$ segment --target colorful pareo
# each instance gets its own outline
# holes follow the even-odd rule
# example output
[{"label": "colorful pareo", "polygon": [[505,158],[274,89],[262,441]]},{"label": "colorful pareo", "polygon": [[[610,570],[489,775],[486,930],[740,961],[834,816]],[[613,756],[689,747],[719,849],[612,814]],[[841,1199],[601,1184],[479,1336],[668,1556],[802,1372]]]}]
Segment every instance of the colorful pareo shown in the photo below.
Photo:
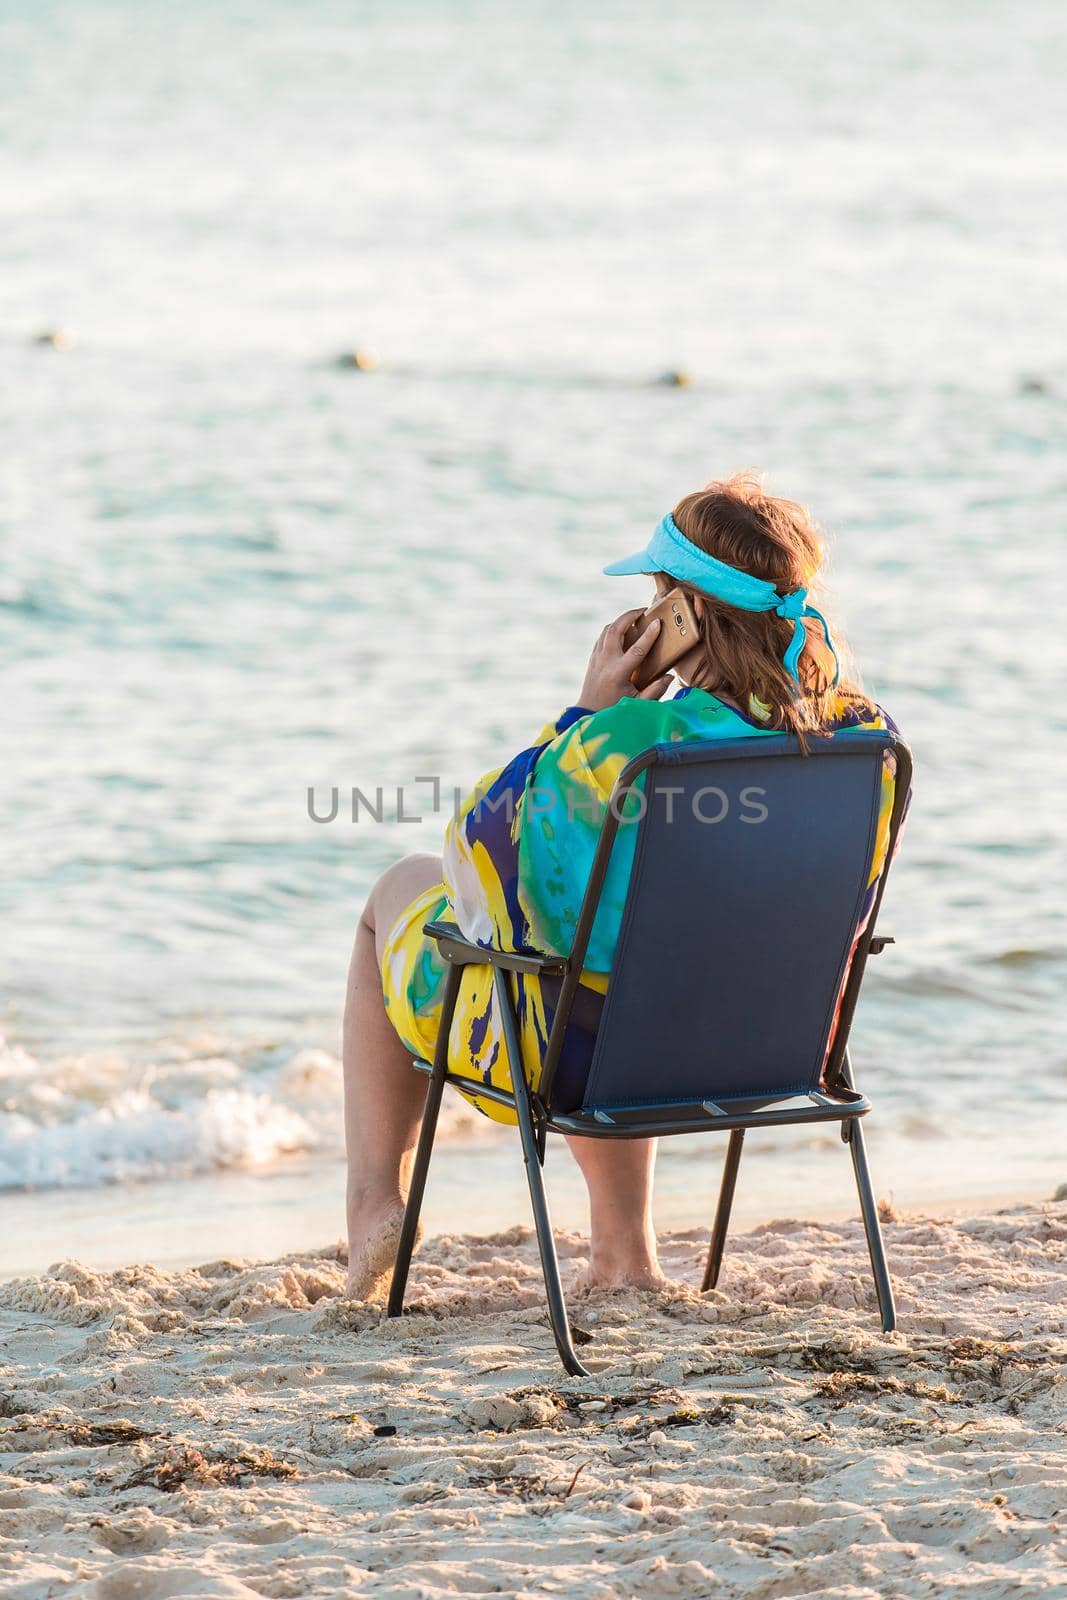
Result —
[{"label": "colorful pareo", "polygon": [[[753,700],[748,718],[699,688],[685,688],[669,700],[626,698],[595,714],[573,706],[542,730],[534,744],[476,785],[446,830],[442,883],[424,892],[400,915],[389,934],[383,957],[383,989],[388,1013],[400,1037],[416,1057],[432,1059],[438,1031],[446,964],[422,929],[428,919],[451,917],[466,937],[488,948],[568,955],[614,781],[631,759],[655,744],[769,736],[766,712]],[[598,1017],[608,985],[636,846],[638,798],[626,802],[590,940],[586,963],[557,1074],[553,1101],[578,1103],[591,1057]],[[489,968],[467,967],[463,973],[450,1042],[450,1068],[472,1079],[507,1089],[511,1085]],[[558,980],[508,975],[516,1005],[525,1071],[535,1088],[558,994]],[[896,729],[886,714],[868,700],[839,693],[832,722],[835,738],[856,730]],[[884,863],[894,795],[892,761],[886,760],[878,829],[864,918],[868,914]],[[515,1121],[512,1111],[471,1093],[470,1100],[495,1121]]]}]

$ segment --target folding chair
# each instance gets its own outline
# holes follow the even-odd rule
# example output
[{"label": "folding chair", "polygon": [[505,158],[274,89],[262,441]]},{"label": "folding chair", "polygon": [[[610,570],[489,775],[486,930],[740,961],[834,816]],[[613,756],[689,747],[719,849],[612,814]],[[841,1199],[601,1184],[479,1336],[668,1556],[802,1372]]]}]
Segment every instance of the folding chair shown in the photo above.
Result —
[{"label": "folding chair", "polygon": [[[542,1172],[548,1131],[608,1140],[727,1130],[729,1139],[703,1285],[706,1291],[718,1280],[745,1132],[756,1127],[837,1123],[851,1154],[884,1331],[895,1327],[895,1307],[860,1122],[872,1105],[855,1087],[847,1042],[867,957],[892,941],[874,931],[910,786],[912,763],[908,746],[890,733],[858,731],[812,743],[806,755],[791,735],[655,746],[629,762],[617,779],[598,843],[569,958],[502,952],[473,945],[447,921],[426,924],[448,966],[435,1060],[414,1065],[431,1076],[388,1304],[389,1316],[400,1316],[442,1095],[447,1082],[514,1109],[522,1143],[553,1334],[565,1369],[584,1376],[568,1322]],[[614,962],[580,1105],[561,1105],[555,1091],[556,1071],[619,825],[639,830]],[[464,966],[490,964],[513,1087],[501,1089],[449,1069],[450,1026]],[[520,1069],[519,1029],[508,973],[535,974],[560,981],[558,1001],[535,1085]],[[869,917],[848,965],[868,892],[879,818],[885,752],[895,754],[896,780],[885,862]]]}]

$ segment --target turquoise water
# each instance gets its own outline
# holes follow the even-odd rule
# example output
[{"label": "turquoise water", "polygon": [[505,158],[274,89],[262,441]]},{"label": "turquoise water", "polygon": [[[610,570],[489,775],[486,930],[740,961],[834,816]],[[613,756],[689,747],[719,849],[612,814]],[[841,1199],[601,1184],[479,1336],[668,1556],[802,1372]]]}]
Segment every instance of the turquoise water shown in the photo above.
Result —
[{"label": "turquoise water", "polygon": [[[272,1177],[339,1162],[338,1018],[354,921],[376,873],[406,848],[437,849],[444,818],[427,814],[420,773],[463,785],[510,755],[577,693],[588,648],[606,617],[645,592],[599,576],[685,489],[742,465],[766,469],[769,487],[811,502],[832,536],[832,595],[864,673],[916,750],[917,798],[883,920],[899,940],[870,978],[855,1049],[911,1197],[920,1202],[948,1180],[1041,1194],[1066,1177],[1067,1057],[1064,1048],[1064,626],[1052,601],[1063,564],[1067,379],[1062,343],[1067,160],[1061,110],[1067,19],[1047,5],[902,7],[875,19],[842,6],[601,7],[377,6],[6,4],[0,7],[0,646],[9,755],[0,800],[6,1053],[0,1063],[0,1183],[12,1191],[188,1179],[189,1205],[208,1205],[213,1172],[248,1167]],[[313,824],[306,792],[403,786],[419,822]],[[340,368],[336,356],[358,347],[378,351],[377,372]],[[56,327],[75,336],[68,351],[33,341]],[[1005,1117],[1014,1091],[1026,1094],[1027,1124]],[[685,389],[655,383],[668,368],[693,375]]]}]

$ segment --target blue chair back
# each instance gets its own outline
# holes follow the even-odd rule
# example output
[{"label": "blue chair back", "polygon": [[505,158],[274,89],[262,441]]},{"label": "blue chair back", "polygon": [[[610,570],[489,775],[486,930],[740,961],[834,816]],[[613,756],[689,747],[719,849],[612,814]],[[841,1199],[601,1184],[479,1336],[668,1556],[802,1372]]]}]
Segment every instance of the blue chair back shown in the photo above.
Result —
[{"label": "blue chair back", "polygon": [[881,733],[856,732],[811,742],[811,754],[800,753],[795,739],[784,736],[656,747],[646,772],[643,815],[638,827],[634,862],[612,973],[585,1090],[583,1109],[756,1098],[809,1092],[817,1087],[846,966],[867,897],[880,811],[884,754],[894,741]]}]

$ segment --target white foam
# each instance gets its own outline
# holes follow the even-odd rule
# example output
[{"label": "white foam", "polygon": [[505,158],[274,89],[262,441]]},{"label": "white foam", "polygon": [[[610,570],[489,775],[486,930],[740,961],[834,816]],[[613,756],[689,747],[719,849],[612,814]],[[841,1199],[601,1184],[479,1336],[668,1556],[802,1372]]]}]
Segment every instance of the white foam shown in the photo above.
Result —
[{"label": "white foam", "polygon": [[[148,1060],[113,1051],[85,1053],[44,1061],[0,1039],[0,1190],[94,1187],[123,1181],[180,1177],[228,1169],[264,1169],[286,1157],[313,1150],[332,1159],[344,1154],[341,1062],[322,1048],[305,1048],[265,1065],[254,1055],[247,1064],[231,1055],[194,1055],[178,1043],[165,1044]],[[491,1125],[456,1099],[441,1120],[443,1136],[491,1130]]]},{"label": "white foam", "polygon": [[[228,1058],[145,1063],[110,1052],[73,1056],[41,1063],[19,1047],[0,1047],[0,1106],[6,1114],[0,1120],[0,1189],[94,1186],[126,1180],[175,1176],[219,1169],[263,1167],[285,1155],[322,1144],[327,1121],[316,1128],[287,1095],[276,1094],[269,1073],[254,1073]],[[300,1074],[290,1074],[294,1089],[300,1085]]]}]

